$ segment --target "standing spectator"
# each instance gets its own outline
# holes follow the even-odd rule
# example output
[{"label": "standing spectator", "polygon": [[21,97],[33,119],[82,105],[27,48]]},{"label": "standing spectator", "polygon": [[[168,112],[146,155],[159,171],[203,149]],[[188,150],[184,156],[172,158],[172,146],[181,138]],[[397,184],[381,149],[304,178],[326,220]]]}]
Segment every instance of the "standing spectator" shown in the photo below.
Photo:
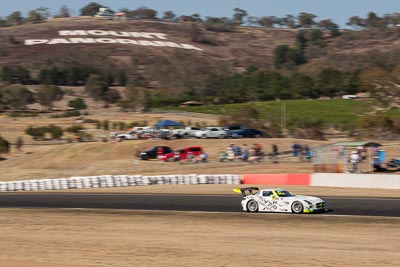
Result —
[{"label": "standing spectator", "polygon": [[298,149],[299,145],[296,143],[295,142],[292,146],[292,153],[293,157],[297,157],[298,155]]},{"label": "standing spectator", "polygon": [[350,163],[352,164],[353,168],[353,173],[359,173],[359,165],[360,157],[358,153],[356,152],[358,151],[353,151],[351,155],[350,156]]},{"label": "standing spectator", "polygon": [[233,145],[232,148],[235,158],[239,157],[241,154],[241,150],[240,146],[236,145]]},{"label": "standing spectator", "polygon": [[241,160],[246,161],[248,160],[249,156],[249,150],[247,144],[243,144],[241,151],[241,155],[239,157]]},{"label": "standing spectator", "polygon": [[279,152],[278,147],[276,144],[272,144],[272,155],[273,163],[278,163],[278,156]]},{"label": "standing spectator", "polygon": [[305,155],[305,159],[306,161],[310,161],[312,157],[312,153],[311,150],[308,145],[304,145]]}]

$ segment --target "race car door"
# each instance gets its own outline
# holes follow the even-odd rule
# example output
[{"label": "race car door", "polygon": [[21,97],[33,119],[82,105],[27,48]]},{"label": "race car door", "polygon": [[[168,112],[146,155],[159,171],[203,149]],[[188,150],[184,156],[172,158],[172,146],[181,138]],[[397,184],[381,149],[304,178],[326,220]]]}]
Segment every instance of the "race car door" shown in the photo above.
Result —
[{"label": "race car door", "polygon": [[261,193],[263,201],[263,210],[268,211],[278,211],[277,208],[278,210],[277,200],[280,198],[276,198],[276,194],[271,190],[263,190]]}]

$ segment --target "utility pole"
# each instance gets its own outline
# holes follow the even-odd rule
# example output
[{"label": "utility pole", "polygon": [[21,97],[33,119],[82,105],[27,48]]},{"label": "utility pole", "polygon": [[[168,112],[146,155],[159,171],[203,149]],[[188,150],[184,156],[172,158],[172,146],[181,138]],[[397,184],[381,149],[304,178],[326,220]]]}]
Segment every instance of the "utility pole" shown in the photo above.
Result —
[{"label": "utility pole", "polygon": [[281,137],[284,138],[286,137],[286,107],[285,103],[282,102],[281,105]]}]

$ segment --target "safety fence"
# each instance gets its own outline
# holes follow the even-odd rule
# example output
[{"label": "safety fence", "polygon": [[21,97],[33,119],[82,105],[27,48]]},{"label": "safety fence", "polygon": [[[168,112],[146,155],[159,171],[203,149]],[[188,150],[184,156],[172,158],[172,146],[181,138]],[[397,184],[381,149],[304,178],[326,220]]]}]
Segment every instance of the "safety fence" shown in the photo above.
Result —
[{"label": "safety fence", "polygon": [[26,191],[57,190],[94,188],[120,187],[154,185],[185,185],[208,184],[241,184],[241,175],[232,175],[228,174],[220,175],[205,175],[189,174],[187,175],[165,175],[153,176],[131,175],[114,175],[92,176],[88,176],[64,178],[26,180],[16,181],[0,182],[0,192]]}]

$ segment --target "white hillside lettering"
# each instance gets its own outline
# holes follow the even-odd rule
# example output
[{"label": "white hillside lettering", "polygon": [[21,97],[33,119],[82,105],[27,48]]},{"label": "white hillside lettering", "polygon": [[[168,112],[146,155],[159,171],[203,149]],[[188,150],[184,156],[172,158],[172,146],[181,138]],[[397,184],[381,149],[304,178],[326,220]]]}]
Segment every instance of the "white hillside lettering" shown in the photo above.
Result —
[{"label": "white hillside lettering", "polygon": [[[171,42],[173,41],[167,41],[167,34],[162,33],[140,32],[111,31],[94,29],[95,30],[62,30],[58,31],[58,35],[63,37],[74,36],[94,36],[99,38],[85,37],[57,38],[49,39],[25,39],[24,44],[28,46],[39,45],[74,44],[112,44],[133,45],[177,48],[189,50],[193,50],[202,51],[202,49],[190,44]],[[127,37],[130,39],[124,38],[112,38],[115,37]],[[130,38],[140,38],[140,40],[135,40]],[[153,40],[158,39],[160,40]]]}]

